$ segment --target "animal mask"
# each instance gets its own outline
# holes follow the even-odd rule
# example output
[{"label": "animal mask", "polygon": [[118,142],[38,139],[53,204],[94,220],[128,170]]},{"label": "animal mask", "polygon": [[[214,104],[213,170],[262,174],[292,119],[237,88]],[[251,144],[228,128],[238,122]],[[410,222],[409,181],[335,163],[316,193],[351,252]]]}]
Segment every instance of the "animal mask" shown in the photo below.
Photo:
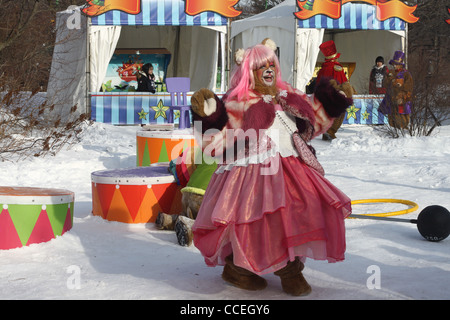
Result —
[{"label": "animal mask", "polygon": [[271,61],[267,61],[266,64],[261,66],[255,70],[253,70],[253,74],[255,82],[255,91],[262,94],[276,95],[277,91],[276,86],[276,68],[275,64]]},{"label": "animal mask", "polygon": [[[276,76],[277,72],[276,65],[273,61],[267,60],[264,64],[260,66],[253,70],[253,74],[255,83],[255,91],[262,94],[275,96],[277,92],[276,85]],[[261,45],[262,44],[274,51],[277,49],[275,42],[268,38],[267,38],[262,41]]]},{"label": "animal mask", "polygon": [[265,39],[262,43],[246,49],[247,50],[240,49],[236,51],[235,56],[236,65],[232,72],[230,83],[231,89],[228,96],[230,99],[236,96],[238,100],[247,99],[249,92],[254,92],[263,95],[268,95],[275,97],[280,88],[285,88],[281,78],[279,63],[276,53],[277,48],[275,43],[269,39]]}]

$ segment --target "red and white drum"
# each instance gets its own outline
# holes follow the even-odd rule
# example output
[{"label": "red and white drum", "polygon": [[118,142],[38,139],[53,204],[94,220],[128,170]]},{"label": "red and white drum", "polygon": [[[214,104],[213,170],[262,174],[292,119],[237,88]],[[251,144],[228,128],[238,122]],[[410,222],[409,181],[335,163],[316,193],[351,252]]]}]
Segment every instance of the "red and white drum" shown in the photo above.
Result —
[{"label": "red and white drum", "polygon": [[63,234],[72,228],[73,224],[74,193],[70,191],[62,189],[52,189],[25,187],[14,187],[0,186],[0,249],[10,249],[29,245],[35,243],[39,243],[46,242]]},{"label": "red and white drum", "polygon": [[128,223],[145,223],[154,222],[159,212],[164,212],[170,214],[178,214],[181,210],[181,196],[180,187],[176,182],[174,177],[168,170],[168,165],[165,164],[156,166],[96,171],[91,174],[92,186],[92,195],[93,215],[99,216],[107,220]]},{"label": "red and white drum", "polygon": [[138,130],[136,134],[137,144],[137,166],[148,166],[155,163],[168,162],[177,158],[181,153],[181,152],[190,147],[197,145],[192,128],[187,129],[168,131],[164,131]]}]

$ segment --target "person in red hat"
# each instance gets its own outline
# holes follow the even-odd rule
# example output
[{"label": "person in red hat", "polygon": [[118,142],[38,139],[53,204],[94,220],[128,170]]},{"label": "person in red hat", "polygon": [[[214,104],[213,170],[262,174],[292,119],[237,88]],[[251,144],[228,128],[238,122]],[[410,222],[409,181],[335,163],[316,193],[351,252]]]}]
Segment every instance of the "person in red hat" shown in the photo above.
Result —
[{"label": "person in red hat", "polygon": [[340,53],[337,53],[335,44],[333,40],[329,40],[321,44],[319,48],[325,57],[325,61],[322,65],[318,73],[316,81],[319,82],[321,77],[327,77],[335,79],[339,84],[341,84],[348,81],[342,65],[336,60],[340,57]]},{"label": "person in red hat", "polygon": [[[337,52],[335,44],[333,40],[329,40],[321,44],[319,48],[325,57],[325,61],[322,65],[317,75],[316,83],[320,83],[319,82],[321,78],[330,78],[335,80],[338,85],[346,84],[349,89],[345,92],[348,97],[351,98],[353,94],[353,90],[349,83],[343,67],[338,61],[339,56],[340,58],[340,53]],[[323,140],[331,140],[336,138],[336,133],[339,129],[345,117],[345,113],[338,118],[336,118],[333,124],[326,133],[323,134]]]},{"label": "person in red hat", "polygon": [[409,71],[406,70],[404,61],[405,53],[401,51],[395,51],[393,59],[388,62],[395,68],[389,72],[386,85],[387,89],[386,95],[381,104],[380,109],[381,112],[388,115],[388,121],[390,126],[400,129],[404,129],[408,127],[410,121],[410,117],[412,105],[413,79]]}]

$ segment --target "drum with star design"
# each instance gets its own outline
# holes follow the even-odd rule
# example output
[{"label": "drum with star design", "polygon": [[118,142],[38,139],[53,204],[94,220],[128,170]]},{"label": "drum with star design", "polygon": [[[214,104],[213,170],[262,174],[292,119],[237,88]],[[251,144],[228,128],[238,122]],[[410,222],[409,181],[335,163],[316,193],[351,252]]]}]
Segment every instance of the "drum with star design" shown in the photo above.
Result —
[{"label": "drum with star design", "polygon": [[0,186],[0,249],[11,249],[26,246],[37,243],[47,242],[63,234],[72,228],[73,224],[74,193],[68,190],[25,187],[16,187]]},{"label": "drum with star design", "polygon": [[181,153],[183,151],[190,147],[197,145],[192,128],[188,129],[185,129],[169,131],[161,131],[139,130],[137,132],[137,166],[148,166],[155,163],[168,162],[177,158]]},{"label": "drum with star design", "polygon": [[93,215],[99,216],[106,220],[127,223],[145,223],[154,222],[159,212],[164,212],[170,214],[177,214],[181,212],[181,188],[176,182],[174,177],[168,170],[167,164],[153,166],[96,171],[91,174],[92,186],[92,195]]}]

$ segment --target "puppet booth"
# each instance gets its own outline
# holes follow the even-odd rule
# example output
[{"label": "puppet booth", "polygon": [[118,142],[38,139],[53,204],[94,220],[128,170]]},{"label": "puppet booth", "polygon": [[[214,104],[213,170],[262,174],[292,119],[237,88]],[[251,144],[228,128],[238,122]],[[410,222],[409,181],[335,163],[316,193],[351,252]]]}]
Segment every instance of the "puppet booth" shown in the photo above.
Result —
[{"label": "puppet booth", "polygon": [[[366,3],[357,3],[349,2],[342,4],[339,18],[334,19],[322,14],[318,14],[306,19],[297,18],[294,13],[301,11],[296,0],[286,0],[273,8],[262,13],[245,19],[232,22],[230,35],[232,43],[233,52],[237,49],[252,46],[267,37],[274,39],[279,49],[279,55],[282,72],[286,81],[303,91],[315,74],[324,60],[324,56],[319,49],[319,45],[328,40],[334,40],[337,50],[341,55],[339,60],[349,72],[347,73],[350,82],[358,94],[354,96],[354,104],[345,117],[344,123],[373,124],[384,123],[388,120],[376,110],[380,100],[380,96],[368,96],[369,76],[377,56],[383,56],[387,62],[396,50],[406,51],[406,22],[396,17],[389,18],[383,21],[379,21],[376,16],[376,7]],[[317,6],[320,0],[307,2]]]},{"label": "puppet booth", "polygon": [[[225,63],[224,52],[227,29],[227,18],[213,12],[203,12],[193,16],[185,14],[185,1],[177,0],[140,0],[140,12],[126,12],[122,10],[112,10],[90,17],[82,12],[83,7],[71,6],[68,10],[57,13],[56,24],[57,34],[47,96],[50,102],[55,104],[58,115],[67,116],[73,105],[77,105],[77,112],[91,112],[91,119],[100,122],[115,124],[142,124],[168,122],[157,110],[171,105],[170,95],[166,92],[165,79],[169,77],[185,77],[190,79],[190,92],[206,87],[219,92],[225,89],[224,79],[220,75]],[[135,76],[131,73],[132,67],[140,67],[146,63],[152,63],[158,91],[154,94],[147,92],[135,92],[136,86]],[[138,116],[141,111],[147,113],[146,117]]]},{"label": "puppet booth", "polygon": [[[98,171],[91,173],[93,214],[107,220],[128,223],[143,223],[154,222],[159,211],[171,214],[181,212],[181,188],[168,169],[169,162],[179,156],[182,151],[196,144],[190,122],[190,93],[204,87],[220,92],[225,91],[225,79],[219,75],[225,66],[224,52],[228,20],[215,12],[204,12],[193,15],[185,14],[185,2],[180,0],[140,0],[140,12],[127,13],[122,10],[111,10],[87,19],[88,64],[87,89],[92,121],[114,124],[145,125],[136,132],[136,167]],[[148,63],[152,64],[157,86],[156,92],[135,92],[136,80],[132,71]]]}]

